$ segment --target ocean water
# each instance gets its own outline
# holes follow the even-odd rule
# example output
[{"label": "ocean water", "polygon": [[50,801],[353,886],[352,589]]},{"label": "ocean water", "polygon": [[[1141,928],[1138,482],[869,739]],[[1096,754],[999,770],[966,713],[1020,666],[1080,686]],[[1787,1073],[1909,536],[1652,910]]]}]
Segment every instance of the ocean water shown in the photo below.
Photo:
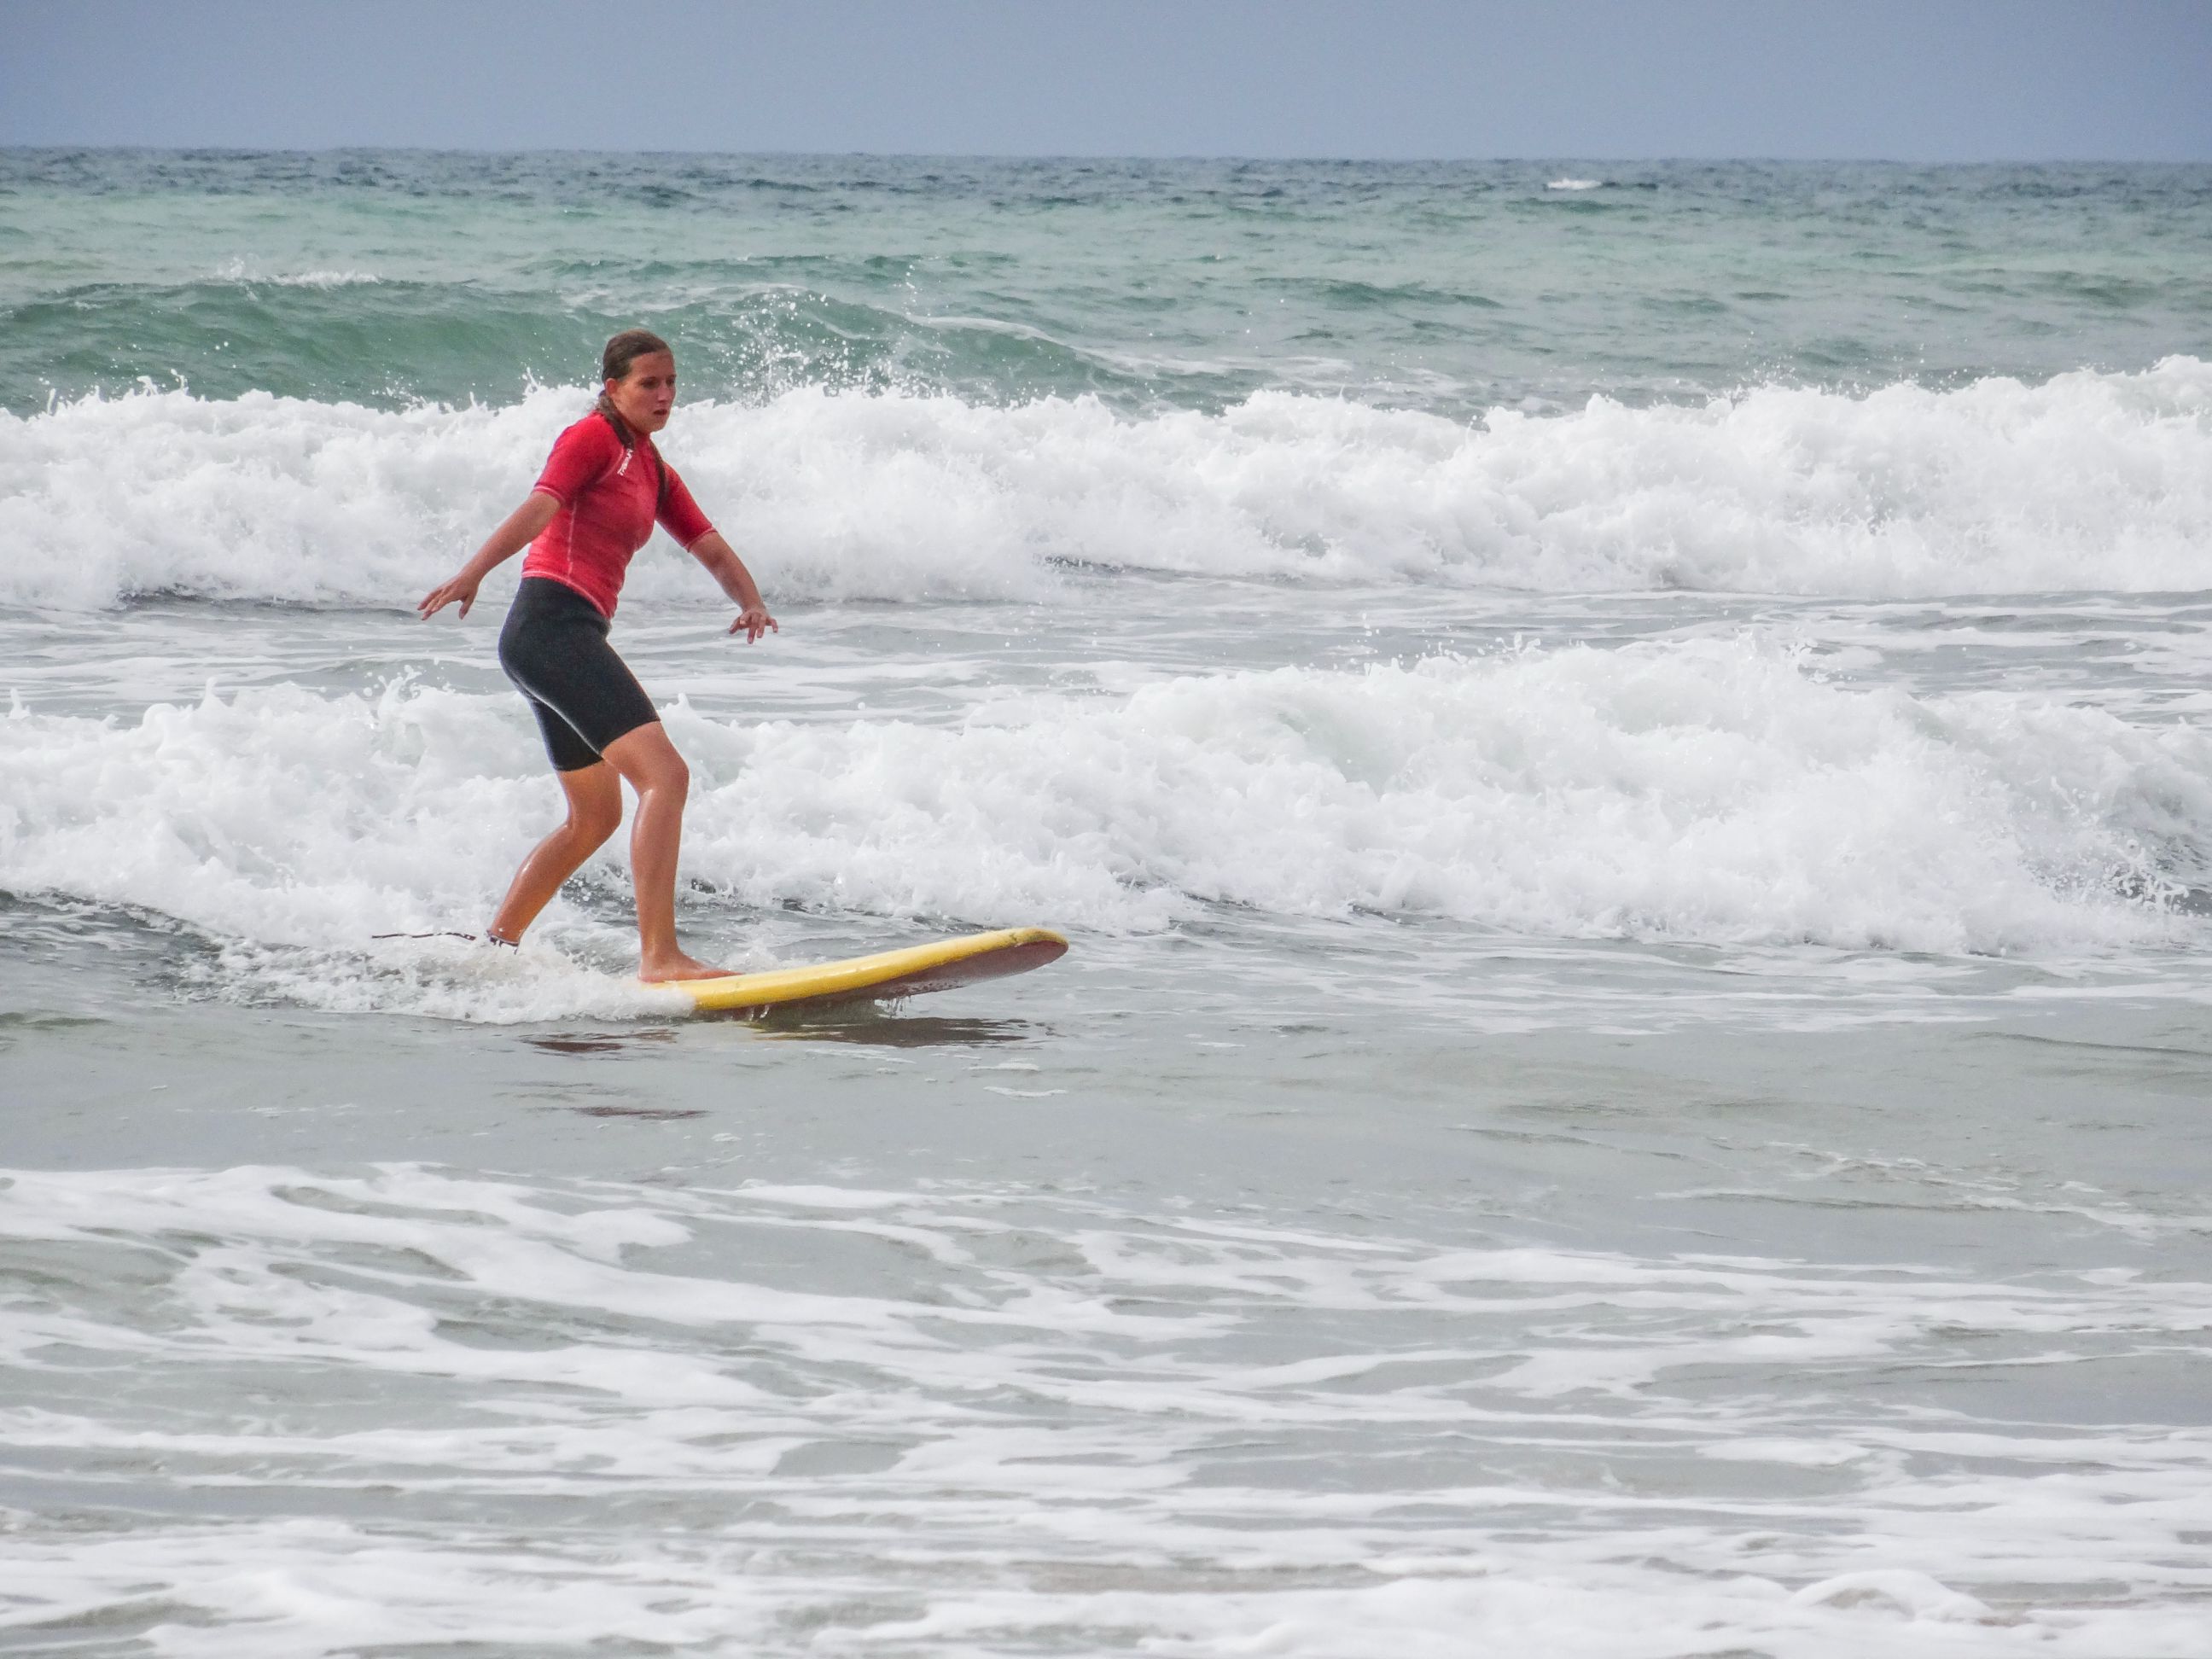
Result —
[{"label": "ocean water", "polygon": [[[0,151],[0,1651],[99,1656],[985,1655],[2203,1656],[2212,1640],[2212,168],[1005,162],[842,158]],[[623,848],[595,858],[516,955],[409,933],[477,927],[558,794],[492,648],[511,566],[465,623],[410,612],[526,489],[554,434],[587,406],[599,340],[641,322],[675,340],[685,394],[663,447],[760,578],[784,631],[745,648],[710,583],[663,539],[638,556],[615,633],[695,769],[679,909],[695,950],[750,968],[1022,922],[1063,927],[1074,949],[1048,971],[880,1012],[767,1024],[693,1020],[635,981]]]}]

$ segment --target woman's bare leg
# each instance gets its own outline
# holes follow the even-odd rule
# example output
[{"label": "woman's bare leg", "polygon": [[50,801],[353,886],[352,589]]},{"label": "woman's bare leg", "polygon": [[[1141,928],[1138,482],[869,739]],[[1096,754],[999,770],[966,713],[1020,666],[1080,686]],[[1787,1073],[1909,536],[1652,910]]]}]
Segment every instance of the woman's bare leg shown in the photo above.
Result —
[{"label": "woman's bare leg", "polygon": [[566,881],[619,827],[622,807],[620,780],[616,770],[603,762],[586,768],[558,773],[568,805],[567,819],[526,857],[491,923],[489,932],[493,939],[515,943]]},{"label": "woman's bare leg", "polygon": [[657,720],[627,732],[604,750],[605,763],[629,783],[639,797],[631,834],[631,860],[641,945],[641,979],[650,981],[715,976],[724,971],[686,955],[678,945],[674,922],[674,883],[689,779],[689,769]]}]

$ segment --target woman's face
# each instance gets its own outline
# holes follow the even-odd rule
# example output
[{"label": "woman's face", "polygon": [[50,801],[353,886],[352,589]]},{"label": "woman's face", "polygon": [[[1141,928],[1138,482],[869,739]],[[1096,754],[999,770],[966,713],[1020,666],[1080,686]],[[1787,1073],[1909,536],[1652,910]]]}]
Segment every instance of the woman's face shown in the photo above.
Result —
[{"label": "woman's face", "polygon": [[605,390],[623,418],[634,430],[649,434],[659,431],[666,424],[675,394],[675,367],[672,353],[653,351],[633,359],[625,379],[605,380]]}]

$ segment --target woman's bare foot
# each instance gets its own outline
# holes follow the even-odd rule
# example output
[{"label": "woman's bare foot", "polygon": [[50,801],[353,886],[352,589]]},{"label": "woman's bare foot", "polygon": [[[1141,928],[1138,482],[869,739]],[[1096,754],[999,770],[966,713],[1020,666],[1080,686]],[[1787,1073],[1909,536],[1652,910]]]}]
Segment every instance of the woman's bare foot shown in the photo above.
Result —
[{"label": "woman's bare foot", "polygon": [[642,982],[655,983],[713,978],[727,976],[728,970],[702,963],[678,950],[665,955],[641,961],[639,977]]}]

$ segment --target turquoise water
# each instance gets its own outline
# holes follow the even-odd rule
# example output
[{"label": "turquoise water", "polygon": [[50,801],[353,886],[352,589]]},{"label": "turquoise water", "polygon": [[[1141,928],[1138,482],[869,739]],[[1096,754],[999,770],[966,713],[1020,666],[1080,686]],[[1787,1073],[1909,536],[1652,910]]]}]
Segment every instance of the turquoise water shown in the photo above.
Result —
[{"label": "turquoise water", "polygon": [[[2175,1655],[2206,1651],[2212,1047],[2212,168],[1004,162],[848,158],[13,152],[0,163],[0,1645],[92,1655],[1000,1654]],[[623,849],[596,857],[516,955],[373,934],[476,928],[558,796],[491,646],[511,568],[466,623],[410,611],[526,490],[611,329],[642,321],[675,341],[685,394],[663,447],[759,577],[784,631],[747,649],[703,576],[664,541],[639,555],[615,632],[694,769],[679,908],[693,949],[753,968],[1017,922],[1061,927],[1074,949],[1049,971],[873,1013],[770,1026],[695,1020],[635,983]]]},{"label": "turquoise water", "polygon": [[945,392],[978,402],[1095,394],[1119,410],[1218,409],[1264,388],[1348,396],[1463,416],[1529,398],[1552,409],[1599,392],[1638,402],[1776,383],[1846,389],[2142,366],[2166,354],[2212,354],[2212,171],[2201,167],[1922,168],[1892,166],[995,162],[788,157],[124,155],[14,151],[0,163],[9,207],[0,291],[8,407],[153,380],[222,399],[250,389],[395,407],[411,399],[510,401],[526,384],[569,384],[609,331],[641,318],[682,342],[696,395],[755,399],[799,386]]}]

